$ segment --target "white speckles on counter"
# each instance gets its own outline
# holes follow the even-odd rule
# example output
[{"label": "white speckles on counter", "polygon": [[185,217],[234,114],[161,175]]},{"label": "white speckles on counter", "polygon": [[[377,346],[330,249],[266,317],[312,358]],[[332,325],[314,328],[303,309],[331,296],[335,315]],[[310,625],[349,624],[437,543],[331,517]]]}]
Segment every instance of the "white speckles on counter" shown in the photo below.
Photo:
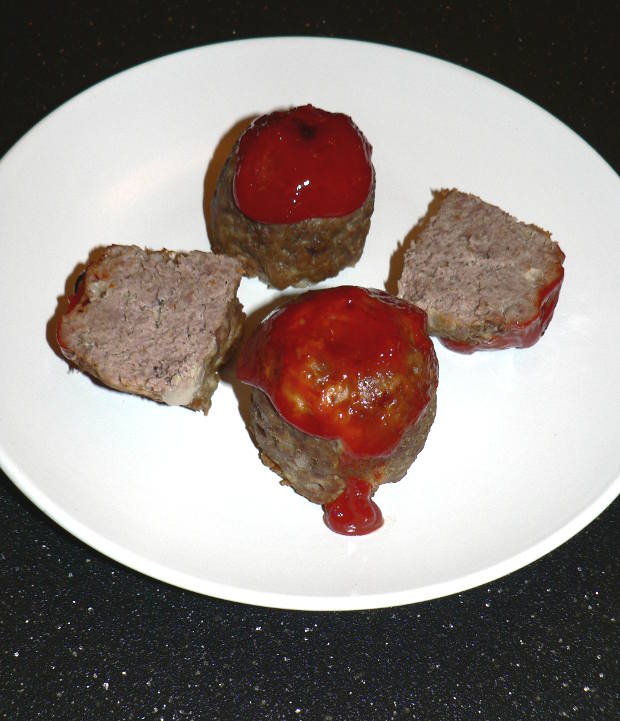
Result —
[{"label": "white speckles on counter", "polygon": [[[620,702],[618,694],[620,500],[571,541],[541,560],[497,582],[454,596],[400,608],[344,613],[307,613],[272,610],[219,601],[161,584],[101,557],[44,517],[0,474],[0,721],[385,721],[616,721]],[[2,74],[4,95],[11,99],[2,112],[2,153],[47,112],[97,81],[150,58],[206,43],[260,35],[332,35],[389,43],[442,57],[503,81],[557,115],[585,137],[617,170],[620,164],[617,50],[618,4],[577,4],[549,13],[528,13],[516,3],[381,3],[332,3],[329,9],[270,0],[262,3],[220,2],[200,3],[126,0],[111,12],[104,3],[74,2],[70,13],[59,12],[55,3],[8,3],[3,18],[5,58]],[[209,104],[218,69],[212,77],[196,78],[195,102]],[[213,106],[223,135],[238,118],[227,117],[226,103]],[[201,175],[210,168],[212,149],[196,159]],[[202,224],[202,187],[199,182],[195,222]],[[401,101],[424,103],[421,93],[403,94]],[[367,91],[367,107],[372,110],[372,88],[365,88],[360,68],[360,91]],[[401,218],[403,232],[416,221],[416,208],[411,218]],[[399,117],[385,117],[386,127],[397,126]],[[162,98],[165,118],[175,117]],[[407,159],[398,159],[405,181]],[[253,105],[246,112],[269,111]],[[49,297],[50,316],[57,299]]]},{"label": "white speckles on counter", "polygon": [[166,586],[123,568],[102,557],[84,554],[86,549],[10,491],[0,498],[0,531],[3,549],[0,561],[0,637],[0,720],[5,721],[57,718],[79,721],[83,718],[180,721],[229,721],[243,708],[243,718],[265,720],[395,721],[553,719],[608,721],[617,712],[618,503],[580,535],[544,559],[489,586],[431,602],[394,609],[338,614],[286,612],[226,603]]}]

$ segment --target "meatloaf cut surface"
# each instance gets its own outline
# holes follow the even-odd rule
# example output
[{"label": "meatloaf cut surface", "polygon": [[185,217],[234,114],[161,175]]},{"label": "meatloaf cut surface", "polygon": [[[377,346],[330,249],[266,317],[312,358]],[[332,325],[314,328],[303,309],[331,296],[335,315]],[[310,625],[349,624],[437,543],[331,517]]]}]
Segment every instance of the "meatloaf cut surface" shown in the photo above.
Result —
[{"label": "meatloaf cut surface", "polygon": [[92,257],[65,314],[61,317],[57,329],[57,338],[63,354],[75,365],[111,388],[137,394],[171,405],[180,405],[207,412],[218,381],[217,368],[223,364],[241,335],[244,315],[236,294],[241,278],[241,269],[237,260],[199,251],[186,253],[146,250],[133,246],[111,245]]},{"label": "meatloaf cut surface", "polygon": [[427,311],[429,332],[451,349],[467,353],[477,350],[532,346],[547,329],[557,302],[564,274],[563,267],[564,255],[558,244],[552,240],[549,233],[536,226],[520,222],[509,214],[471,194],[452,190],[442,191],[443,199],[436,214],[432,216],[405,254],[403,271],[398,285],[399,295]]}]

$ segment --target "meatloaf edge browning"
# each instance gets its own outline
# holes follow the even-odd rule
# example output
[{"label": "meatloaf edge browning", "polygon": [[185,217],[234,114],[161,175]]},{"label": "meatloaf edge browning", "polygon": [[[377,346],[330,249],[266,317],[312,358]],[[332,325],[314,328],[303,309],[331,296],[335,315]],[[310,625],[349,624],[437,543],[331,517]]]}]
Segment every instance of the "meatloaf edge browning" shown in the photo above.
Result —
[{"label": "meatloaf edge browning", "polygon": [[449,343],[477,348],[525,347],[539,339],[550,321],[563,277],[563,252],[547,231],[536,226],[522,223],[501,209],[483,201],[478,197],[455,190],[441,191],[444,196],[437,211],[406,252],[403,270],[398,286],[399,296],[427,311],[429,333]]},{"label": "meatloaf edge browning", "polygon": [[289,485],[298,493],[314,503],[324,504],[334,500],[344,491],[347,479],[352,476],[366,481],[371,485],[373,493],[382,484],[401,480],[424,446],[436,413],[436,391],[432,396],[419,418],[406,429],[397,447],[387,456],[351,458],[345,451],[342,441],[326,439],[307,434],[286,421],[274,407],[269,398],[261,389],[252,388],[250,404],[251,432],[259,449],[262,462],[281,477],[283,485]]},{"label": "meatloaf edge browning", "polygon": [[313,218],[289,224],[267,224],[252,220],[237,207],[233,193],[233,183],[237,166],[238,143],[227,160],[218,180],[216,191],[212,203],[211,221],[212,229],[211,248],[216,253],[222,253],[240,259],[245,275],[257,277],[269,285],[279,289],[291,286],[303,286],[335,276],[345,267],[355,265],[361,256],[369,230],[371,216],[374,209],[375,185],[374,169],[371,190],[362,206],[344,217]]},{"label": "meatloaf edge browning", "polygon": [[114,389],[140,395],[171,405],[180,405],[207,412],[211,404],[211,397],[218,383],[217,369],[225,362],[242,333],[244,315],[236,294],[241,277],[240,265],[236,260],[199,251],[184,253],[144,250],[134,246],[113,245],[103,249],[89,262],[75,303],[58,323],[57,336],[63,354],[77,367]]}]

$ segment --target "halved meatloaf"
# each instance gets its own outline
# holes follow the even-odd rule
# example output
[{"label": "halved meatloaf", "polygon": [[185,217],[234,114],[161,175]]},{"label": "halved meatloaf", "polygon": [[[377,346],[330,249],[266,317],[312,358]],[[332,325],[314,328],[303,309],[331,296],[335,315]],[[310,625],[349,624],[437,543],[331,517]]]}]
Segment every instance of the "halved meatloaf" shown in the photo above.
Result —
[{"label": "halved meatloaf", "polygon": [[557,302],[564,274],[563,266],[564,254],[548,232],[536,226],[520,222],[509,214],[471,194],[452,190],[445,191],[437,213],[432,217],[406,252],[403,270],[398,287],[400,296],[427,311],[429,332],[453,350],[470,353],[476,350],[531,346],[543,335],[550,321]]},{"label": "halved meatloaf", "polygon": [[181,405],[207,412],[218,381],[217,368],[224,363],[234,345],[241,335],[244,315],[236,294],[241,278],[241,269],[237,260],[199,251],[186,253],[146,250],[133,246],[112,245],[94,254],[57,328],[57,338],[63,354],[80,369],[92,375],[109,387],[143,396],[171,405]]}]

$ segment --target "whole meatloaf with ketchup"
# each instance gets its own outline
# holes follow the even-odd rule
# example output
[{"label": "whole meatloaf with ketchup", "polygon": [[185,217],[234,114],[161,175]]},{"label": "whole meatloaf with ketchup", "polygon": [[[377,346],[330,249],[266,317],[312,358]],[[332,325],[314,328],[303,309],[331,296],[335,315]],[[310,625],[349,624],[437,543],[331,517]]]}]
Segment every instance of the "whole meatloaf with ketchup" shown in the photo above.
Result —
[{"label": "whole meatloaf with ketchup", "polygon": [[111,245],[94,254],[69,301],[68,308],[57,325],[57,340],[64,355],[76,366],[111,388],[144,396],[169,405],[180,405],[207,412],[218,381],[217,369],[225,362],[242,332],[244,315],[236,294],[241,278],[241,269],[237,260],[199,251],[186,253],[140,249],[136,246]]},{"label": "whole meatloaf with ketchup", "polygon": [[306,499],[325,506],[331,528],[339,532],[362,534],[375,529],[380,513],[369,499],[380,485],[402,479],[424,445],[435,416],[438,369],[435,351],[426,331],[426,316],[421,310],[382,291],[345,286],[304,293],[269,316],[242,347],[237,367],[238,379],[251,385],[251,431],[264,463]]},{"label": "whole meatloaf with ketchup", "polygon": [[421,307],[427,312],[429,332],[439,338],[448,348],[466,353],[478,350],[530,346],[537,342],[549,325],[557,303],[564,275],[564,254],[548,232],[536,226],[520,222],[507,213],[473,195],[450,189],[439,194],[440,206],[405,254],[404,265],[398,288],[399,296]]},{"label": "whole meatloaf with ketchup", "polygon": [[341,113],[331,113],[309,105],[277,112],[258,118],[236,143],[221,172],[212,204],[211,221],[211,249],[238,258],[247,276],[256,276],[269,285],[280,289],[311,284],[336,275],[343,267],[355,265],[362,254],[374,206],[375,175],[371,160],[371,146],[349,117]]}]

